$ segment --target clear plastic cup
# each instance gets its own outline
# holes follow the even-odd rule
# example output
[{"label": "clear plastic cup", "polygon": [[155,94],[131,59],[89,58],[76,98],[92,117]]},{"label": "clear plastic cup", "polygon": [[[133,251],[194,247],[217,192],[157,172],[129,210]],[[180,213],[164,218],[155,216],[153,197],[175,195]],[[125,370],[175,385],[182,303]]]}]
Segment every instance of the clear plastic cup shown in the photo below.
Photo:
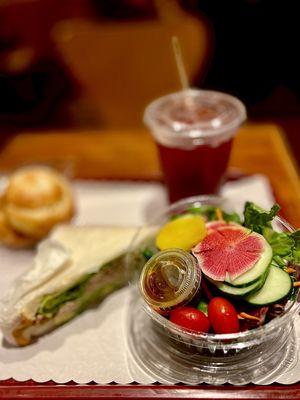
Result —
[{"label": "clear plastic cup", "polygon": [[159,98],[148,105],[144,115],[144,122],[150,129],[156,141],[158,148],[165,181],[171,202],[190,196],[207,193],[217,193],[228,164],[233,137],[237,129],[246,118],[246,111],[242,102],[233,96],[220,92],[192,89],[188,89]]},{"label": "clear plastic cup", "polygon": [[[287,302],[283,313],[260,327],[242,332],[230,334],[198,333],[186,330],[175,324],[156,311],[145,302],[138,287],[138,283],[132,282],[132,295],[128,320],[128,332],[127,337],[130,351],[136,363],[151,376],[158,381],[170,383],[176,383],[180,382],[195,385],[203,382],[211,384],[223,384],[228,382],[237,385],[252,383],[268,384],[275,381],[297,361],[297,341],[294,324],[300,311],[299,298]],[[198,196],[182,200],[172,205],[149,225],[141,228],[133,240],[131,248],[136,249],[151,248],[153,241],[151,239],[166,221],[194,206],[212,205],[220,207],[228,212],[234,211],[229,201],[217,196]],[[137,257],[137,251],[133,250],[128,253],[127,263],[130,268],[140,272],[146,261]],[[294,229],[280,217],[275,217],[272,223],[274,230],[281,232],[290,232]],[[138,281],[140,273],[137,273],[134,278]]]}]

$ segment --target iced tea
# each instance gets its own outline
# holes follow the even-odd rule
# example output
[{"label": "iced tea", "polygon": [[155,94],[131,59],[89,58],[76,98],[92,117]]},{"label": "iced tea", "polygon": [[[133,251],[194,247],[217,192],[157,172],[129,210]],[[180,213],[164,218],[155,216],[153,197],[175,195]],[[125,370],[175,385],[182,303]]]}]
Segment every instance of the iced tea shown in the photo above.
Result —
[{"label": "iced tea", "polygon": [[228,164],[233,137],[237,129],[247,116],[244,105],[236,98],[227,94],[218,92],[190,89],[162,97],[156,100],[147,107],[145,111],[144,120],[150,129],[157,143],[165,181],[171,202],[190,196],[207,193],[216,193],[219,188]]}]

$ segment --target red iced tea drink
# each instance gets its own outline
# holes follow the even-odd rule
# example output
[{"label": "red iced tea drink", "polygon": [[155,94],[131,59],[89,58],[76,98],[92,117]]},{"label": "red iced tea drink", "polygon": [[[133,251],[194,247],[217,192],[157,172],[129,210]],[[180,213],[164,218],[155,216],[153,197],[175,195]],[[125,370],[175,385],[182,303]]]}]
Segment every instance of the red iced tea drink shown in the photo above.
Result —
[{"label": "red iced tea drink", "polygon": [[146,109],[144,118],[146,123],[150,128],[157,143],[165,181],[171,202],[186,197],[206,193],[217,193],[228,164],[233,137],[240,124],[245,120],[246,114],[243,104],[235,97],[219,92],[196,90],[191,89],[163,97],[150,104]]},{"label": "red iced tea drink", "polygon": [[227,166],[230,154],[232,139],[231,139],[214,148],[206,145],[200,145],[191,150],[172,148],[158,144],[158,146],[162,168],[164,172],[164,178],[168,191],[170,202],[174,202],[180,199],[198,194],[213,193],[217,193]]}]

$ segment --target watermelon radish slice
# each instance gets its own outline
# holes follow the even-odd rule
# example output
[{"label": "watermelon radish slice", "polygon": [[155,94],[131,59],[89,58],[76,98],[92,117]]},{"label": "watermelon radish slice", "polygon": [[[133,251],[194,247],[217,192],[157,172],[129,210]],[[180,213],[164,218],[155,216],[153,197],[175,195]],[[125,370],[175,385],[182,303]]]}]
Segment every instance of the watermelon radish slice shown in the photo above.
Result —
[{"label": "watermelon radish slice", "polygon": [[210,278],[217,281],[224,281],[228,276],[231,281],[253,268],[260,259],[265,249],[268,245],[263,236],[239,225],[235,224],[224,224],[216,226],[208,230],[207,236],[197,245],[192,249],[192,253],[196,257],[201,268],[204,274]]},{"label": "watermelon radish slice", "polygon": [[215,220],[217,221],[213,221],[206,223],[206,228],[209,233],[211,230],[215,230],[220,228],[221,227],[226,227],[231,226],[240,227],[242,226],[233,222],[228,222],[228,223],[223,220]]}]

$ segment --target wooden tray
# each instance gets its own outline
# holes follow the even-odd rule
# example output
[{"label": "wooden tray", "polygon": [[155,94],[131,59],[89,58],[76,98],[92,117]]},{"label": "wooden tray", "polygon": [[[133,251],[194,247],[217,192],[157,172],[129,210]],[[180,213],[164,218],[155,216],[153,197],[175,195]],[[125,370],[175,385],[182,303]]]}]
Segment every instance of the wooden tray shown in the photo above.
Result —
[{"label": "wooden tray", "polygon": [[[107,179],[148,180],[162,180],[162,175],[159,165],[155,145],[149,133],[143,130],[133,131],[82,131],[61,131],[26,132],[15,135],[0,148],[0,171],[10,169],[20,165],[34,162],[53,163],[62,168],[69,168],[75,178]],[[261,173],[266,175],[270,180],[276,196],[284,211],[286,217],[290,223],[296,226],[300,226],[300,193],[299,178],[296,166],[283,134],[276,125],[266,124],[249,124],[240,129],[235,141],[229,167],[236,168],[247,174]]]},{"label": "wooden tray", "polygon": [[193,386],[186,386],[182,385],[170,386],[154,385],[150,386],[132,385],[125,386],[117,385],[105,385],[103,386],[94,384],[84,385],[77,385],[71,382],[65,385],[57,385],[52,382],[48,382],[43,384],[37,384],[31,381],[20,383],[11,380],[0,382],[0,399],[56,399],[60,398],[68,400],[75,399],[88,399],[86,398],[99,399],[119,398],[126,399],[196,399],[241,399],[245,400],[256,399],[284,399],[295,400],[300,399],[300,384],[288,385],[290,386],[277,385],[261,386],[249,385],[241,387],[234,387],[229,385],[221,386],[211,386],[207,385]]},{"label": "wooden tray", "polygon": [[[7,142],[0,152],[0,170],[9,170],[19,165],[35,162],[66,163],[71,166],[73,175],[78,178],[149,180],[161,180],[162,178],[154,144],[149,134],[144,131],[122,132],[94,131],[60,132],[47,132],[23,133],[17,135]],[[0,398],[7,399],[25,398],[46,399],[61,398],[70,399],[101,398],[166,398],[235,399],[300,399],[300,383],[287,386],[275,384],[268,386],[249,385],[241,387],[226,385],[219,387],[204,385],[194,387],[182,385],[171,386],[153,385],[149,386],[133,385],[124,386],[112,384],[108,385],[78,385],[71,382],[65,385],[58,385],[51,381],[40,385],[30,380],[22,383],[11,380],[0,381]],[[262,173],[268,176],[274,189],[276,198],[283,208],[282,213],[294,226],[300,226],[300,190],[297,169],[281,132],[275,125],[248,125],[240,130],[235,143],[230,163],[231,167],[237,168],[247,174]]]}]

